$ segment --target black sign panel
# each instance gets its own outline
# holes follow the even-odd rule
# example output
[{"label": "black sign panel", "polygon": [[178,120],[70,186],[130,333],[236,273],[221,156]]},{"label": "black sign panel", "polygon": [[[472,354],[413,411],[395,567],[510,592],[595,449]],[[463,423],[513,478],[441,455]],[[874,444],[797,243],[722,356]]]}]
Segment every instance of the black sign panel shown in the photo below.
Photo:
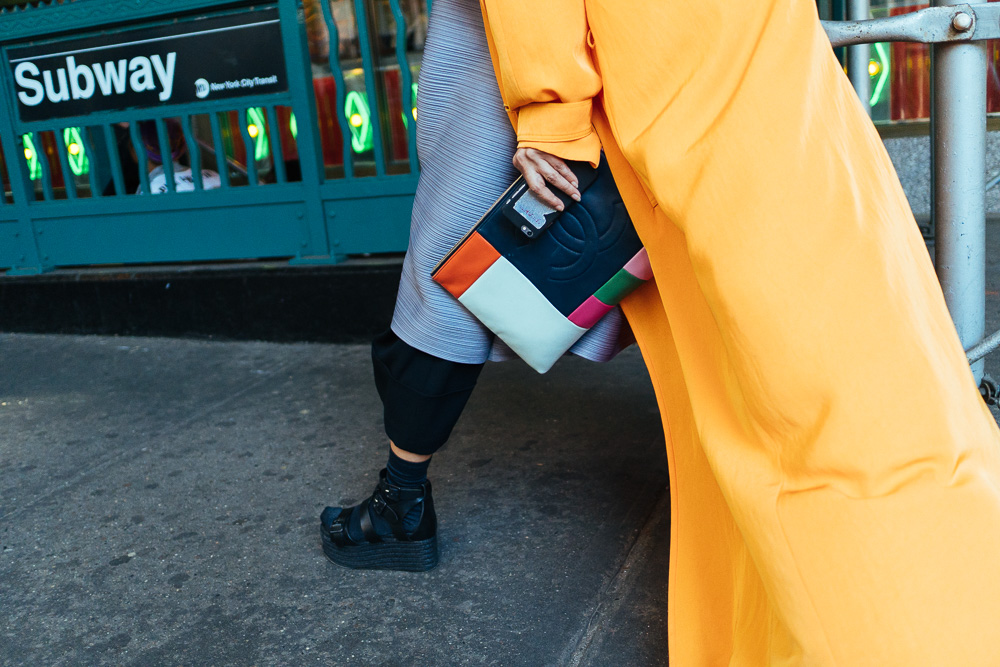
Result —
[{"label": "black sign panel", "polygon": [[87,38],[8,50],[10,74],[20,119],[26,122],[78,116],[95,112],[157,106],[288,91],[288,84],[277,9],[272,8]]}]

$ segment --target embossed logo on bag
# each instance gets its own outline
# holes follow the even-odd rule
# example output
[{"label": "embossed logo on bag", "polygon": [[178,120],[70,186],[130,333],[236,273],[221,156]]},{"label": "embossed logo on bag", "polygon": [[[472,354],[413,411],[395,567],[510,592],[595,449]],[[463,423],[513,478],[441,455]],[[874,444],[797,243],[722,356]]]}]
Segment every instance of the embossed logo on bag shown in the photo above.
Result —
[{"label": "embossed logo on bag", "polygon": [[572,281],[585,274],[593,265],[600,253],[605,252],[616,244],[630,222],[627,213],[620,201],[608,206],[607,210],[591,211],[584,205],[579,204],[560,217],[560,223],[552,227],[549,232],[555,242],[560,246],[560,251],[554,254],[550,277],[553,281]]}]

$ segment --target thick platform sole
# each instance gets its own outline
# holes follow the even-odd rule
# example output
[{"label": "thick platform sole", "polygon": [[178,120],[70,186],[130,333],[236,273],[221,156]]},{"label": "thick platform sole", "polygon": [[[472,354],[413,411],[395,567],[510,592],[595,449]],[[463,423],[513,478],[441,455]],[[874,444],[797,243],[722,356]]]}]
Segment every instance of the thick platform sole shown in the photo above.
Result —
[{"label": "thick platform sole", "polygon": [[421,541],[407,542],[400,542],[389,539],[380,543],[366,543],[349,546],[339,546],[332,541],[326,529],[321,524],[321,535],[324,554],[332,562],[342,566],[357,569],[374,569],[419,572],[430,570],[438,564],[438,545],[436,536]]}]

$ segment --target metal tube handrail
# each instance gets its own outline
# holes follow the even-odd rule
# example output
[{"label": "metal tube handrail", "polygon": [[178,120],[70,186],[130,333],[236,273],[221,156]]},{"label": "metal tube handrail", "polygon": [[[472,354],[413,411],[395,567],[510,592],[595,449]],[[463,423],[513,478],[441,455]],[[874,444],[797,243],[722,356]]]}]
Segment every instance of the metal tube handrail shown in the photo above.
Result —
[{"label": "metal tube handrail", "polygon": [[995,3],[971,4],[964,3],[955,5],[931,7],[901,15],[874,19],[842,21],[821,21],[823,26],[834,48],[879,42],[912,42],[929,44],[962,41],[973,41],[1000,38],[1000,5]]},{"label": "metal tube handrail", "polygon": [[985,190],[988,191],[1000,184],[1000,174],[997,174],[988,181],[986,182],[985,186]]},{"label": "metal tube handrail", "polygon": [[984,338],[983,340],[966,351],[967,358],[970,364],[974,363],[982,359],[1000,347],[1000,329],[989,336]]}]

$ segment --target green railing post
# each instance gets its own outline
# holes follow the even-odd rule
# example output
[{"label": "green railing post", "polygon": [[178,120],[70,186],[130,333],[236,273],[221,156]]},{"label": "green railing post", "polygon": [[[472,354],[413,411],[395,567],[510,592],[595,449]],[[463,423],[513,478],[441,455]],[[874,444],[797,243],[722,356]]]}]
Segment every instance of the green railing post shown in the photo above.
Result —
[{"label": "green railing post", "polygon": [[107,123],[101,124],[102,132],[98,136],[103,138],[104,147],[105,153],[108,157],[110,167],[115,190],[115,196],[120,197],[126,196],[125,188],[124,175],[118,152],[118,143],[117,138],[111,125]]},{"label": "green railing post", "polygon": [[323,203],[318,188],[323,179],[322,169],[323,164],[308,48],[304,26],[300,21],[296,0],[279,0],[281,26],[293,108],[297,121],[298,135],[296,141],[301,169],[302,183],[305,198],[303,210],[299,214],[298,224],[301,231],[300,250],[293,262],[326,263],[336,263],[339,259],[331,250],[325,223]]},{"label": "green railing post", "polygon": [[416,120],[410,111],[416,106],[413,94],[412,76],[406,50],[406,22],[398,0],[390,0],[390,7],[396,22],[396,55],[400,70],[401,100],[402,112],[404,116],[407,135],[408,156],[411,172],[415,174],[419,171],[416,149]]},{"label": "green railing post", "polygon": [[365,84],[365,94],[368,99],[369,108],[375,110],[370,116],[371,127],[375,138],[373,145],[375,161],[376,175],[383,177],[386,173],[386,167],[384,145],[385,137],[382,130],[382,121],[378,96],[378,83],[374,69],[376,55],[373,50],[370,32],[373,23],[368,14],[365,0],[354,0],[355,14],[358,31],[358,40],[361,53]]},{"label": "green railing post", "polygon": [[[6,77],[0,77],[0,138],[11,187],[13,201],[4,207],[2,213],[4,219],[13,221],[0,223],[6,229],[13,229],[4,234],[4,238],[10,245],[10,249],[0,254],[9,255],[9,275],[29,275],[41,273],[51,268],[43,259],[38,247],[28,205],[34,198],[34,187],[28,174],[23,145],[15,129],[10,101],[12,96]],[[6,58],[0,58],[0,64],[6,67]]]},{"label": "green railing post", "polygon": [[15,132],[9,106],[10,94],[5,77],[0,77],[0,139],[10,183],[13,201],[5,205],[0,211],[3,220],[11,220],[6,222],[0,222],[0,226],[13,229],[3,235],[3,240],[10,244],[10,248],[0,253],[8,256],[11,267],[8,271],[8,275],[29,275],[41,273],[52,268],[43,261],[37,245],[28,204],[34,197],[34,189],[28,174],[22,144]]},{"label": "green railing post", "polygon": [[351,147],[351,132],[345,111],[346,91],[346,84],[339,58],[339,30],[333,16],[328,2],[321,2],[323,17],[328,30],[328,60],[335,83],[335,104],[338,122],[341,132],[344,175],[347,179],[353,178],[354,174],[353,163],[353,155]]}]

